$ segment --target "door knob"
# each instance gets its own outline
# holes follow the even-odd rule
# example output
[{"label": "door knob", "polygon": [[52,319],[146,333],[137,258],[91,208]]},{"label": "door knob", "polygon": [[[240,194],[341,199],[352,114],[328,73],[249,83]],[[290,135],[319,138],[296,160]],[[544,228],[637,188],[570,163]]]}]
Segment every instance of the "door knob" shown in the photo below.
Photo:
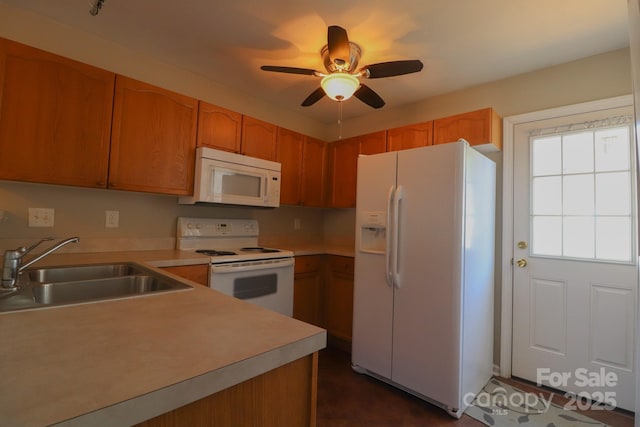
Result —
[{"label": "door knob", "polygon": [[516,261],[517,266],[521,268],[522,268],[526,267],[527,263],[527,261],[526,260],[521,258]]}]

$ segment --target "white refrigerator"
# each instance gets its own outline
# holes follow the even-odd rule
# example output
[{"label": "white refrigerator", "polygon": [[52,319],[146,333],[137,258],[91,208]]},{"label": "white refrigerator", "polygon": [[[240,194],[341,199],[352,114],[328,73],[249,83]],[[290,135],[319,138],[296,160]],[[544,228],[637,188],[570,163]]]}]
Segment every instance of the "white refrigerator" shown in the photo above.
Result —
[{"label": "white refrigerator", "polygon": [[355,371],[373,376],[443,408],[457,419],[492,375],[495,200],[495,163],[470,147],[465,140],[452,143],[359,157],[358,162],[356,216],[356,238],[352,364]]}]

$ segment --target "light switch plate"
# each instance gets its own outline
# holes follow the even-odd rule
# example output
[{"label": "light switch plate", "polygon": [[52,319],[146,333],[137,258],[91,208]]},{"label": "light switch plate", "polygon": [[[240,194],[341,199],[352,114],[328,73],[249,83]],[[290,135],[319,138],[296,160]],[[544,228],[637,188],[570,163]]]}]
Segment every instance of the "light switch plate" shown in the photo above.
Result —
[{"label": "light switch plate", "polygon": [[29,227],[54,227],[54,209],[50,208],[28,208],[28,219]]},{"label": "light switch plate", "polygon": [[119,226],[119,211],[110,210],[106,210],[108,211],[105,211],[105,227],[108,228],[118,228]]}]

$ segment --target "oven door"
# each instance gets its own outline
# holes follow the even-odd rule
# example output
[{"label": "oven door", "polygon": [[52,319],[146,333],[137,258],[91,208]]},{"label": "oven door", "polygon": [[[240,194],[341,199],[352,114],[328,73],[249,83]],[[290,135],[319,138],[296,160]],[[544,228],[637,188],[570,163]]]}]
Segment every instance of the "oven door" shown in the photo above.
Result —
[{"label": "oven door", "polygon": [[292,316],[293,310],[293,297],[294,263],[293,258],[238,262],[226,264],[212,264],[210,286],[221,292],[288,316]]}]

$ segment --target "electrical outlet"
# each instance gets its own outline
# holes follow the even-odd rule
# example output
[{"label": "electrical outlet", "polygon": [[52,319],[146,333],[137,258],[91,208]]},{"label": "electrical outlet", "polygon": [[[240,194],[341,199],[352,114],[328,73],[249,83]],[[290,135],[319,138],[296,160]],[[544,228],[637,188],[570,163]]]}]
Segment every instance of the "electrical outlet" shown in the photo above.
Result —
[{"label": "electrical outlet", "polygon": [[295,218],[294,221],[294,230],[300,230],[301,226],[301,222],[299,218]]},{"label": "electrical outlet", "polygon": [[28,219],[29,227],[54,227],[54,209],[50,208],[28,208]]},{"label": "electrical outlet", "polygon": [[105,227],[108,228],[118,228],[119,226],[119,211],[116,211],[109,210],[105,211]]}]

